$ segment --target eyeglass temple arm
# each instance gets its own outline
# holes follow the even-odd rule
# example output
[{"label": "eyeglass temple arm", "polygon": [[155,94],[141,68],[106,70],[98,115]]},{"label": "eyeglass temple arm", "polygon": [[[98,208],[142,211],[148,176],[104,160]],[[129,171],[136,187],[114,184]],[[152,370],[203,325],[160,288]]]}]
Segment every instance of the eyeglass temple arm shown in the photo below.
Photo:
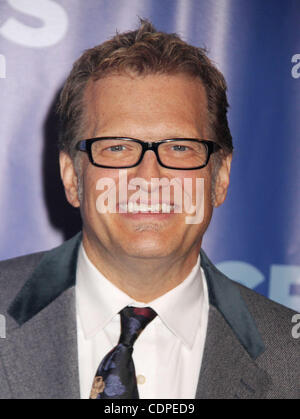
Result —
[{"label": "eyeglass temple arm", "polygon": [[76,146],[77,150],[82,151],[87,151],[87,141],[85,140],[81,140],[83,141],[79,141]]}]

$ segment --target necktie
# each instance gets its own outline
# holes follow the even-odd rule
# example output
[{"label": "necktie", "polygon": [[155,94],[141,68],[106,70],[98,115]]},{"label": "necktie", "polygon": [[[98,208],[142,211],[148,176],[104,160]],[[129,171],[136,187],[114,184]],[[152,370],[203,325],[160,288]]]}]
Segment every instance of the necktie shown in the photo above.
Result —
[{"label": "necktie", "polygon": [[91,392],[90,399],[139,399],[134,363],[132,358],[133,346],[136,340],[145,327],[156,317],[156,313],[149,307],[144,308],[126,307],[120,312],[121,322],[121,335],[117,346],[104,357],[96,373]]}]

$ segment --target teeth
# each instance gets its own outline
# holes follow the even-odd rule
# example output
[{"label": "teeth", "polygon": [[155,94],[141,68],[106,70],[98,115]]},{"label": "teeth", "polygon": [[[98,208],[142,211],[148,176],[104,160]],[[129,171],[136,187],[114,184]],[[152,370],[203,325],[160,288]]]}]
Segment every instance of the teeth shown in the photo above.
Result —
[{"label": "teeth", "polygon": [[174,205],[170,205],[165,203],[161,204],[150,205],[134,203],[130,201],[128,205],[124,204],[120,204],[120,209],[122,212],[135,213],[141,212],[142,213],[150,213],[148,212],[157,213],[169,213],[175,209]]},{"label": "teeth", "polygon": [[174,206],[169,205],[165,203],[163,203],[162,206],[162,212],[165,213],[170,213],[173,208],[174,210]]}]

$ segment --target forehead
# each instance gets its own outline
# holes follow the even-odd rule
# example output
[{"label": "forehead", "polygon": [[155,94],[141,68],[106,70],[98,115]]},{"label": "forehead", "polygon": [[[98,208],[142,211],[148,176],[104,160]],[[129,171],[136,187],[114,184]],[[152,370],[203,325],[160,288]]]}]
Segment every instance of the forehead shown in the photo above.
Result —
[{"label": "forehead", "polygon": [[92,137],[108,135],[137,136],[144,138],[160,137],[189,136],[194,137],[205,136],[207,129],[207,100],[205,90],[200,80],[182,74],[170,75],[163,75],[159,74],[142,76],[124,74],[107,76],[95,82],[90,80],[84,93],[85,109],[85,117],[88,123],[88,135]]}]

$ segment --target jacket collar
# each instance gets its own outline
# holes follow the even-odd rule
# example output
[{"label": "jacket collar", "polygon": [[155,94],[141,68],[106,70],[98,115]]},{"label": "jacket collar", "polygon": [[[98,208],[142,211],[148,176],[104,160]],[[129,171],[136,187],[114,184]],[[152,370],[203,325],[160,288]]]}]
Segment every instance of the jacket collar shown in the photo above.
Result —
[{"label": "jacket collar", "polygon": [[265,348],[258,330],[253,318],[250,313],[242,297],[236,284],[219,271],[213,264],[206,255],[202,249],[201,251],[201,264],[206,276],[209,294],[209,299],[210,305],[215,307],[222,315],[235,334],[242,345],[247,351],[251,358],[255,360],[265,351]]},{"label": "jacket collar", "polygon": [[[14,319],[21,326],[31,319],[58,298],[62,293],[75,285],[76,277],[77,260],[79,247],[82,240],[82,234],[80,233],[59,247],[45,253],[41,261],[32,275],[26,283],[10,306],[8,312]],[[201,264],[206,276],[208,286],[210,305],[216,308],[221,314],[251,358],[256,359],[264,350],[264,346],[254,321],[245,304],[236,285],[219,271],[216,268],[208,258],[202,249],[201,251]]]},{"label": "jacket collar", "polygon": [[31,319],[55,300],[65,291],[74,286],[76,281],[77,258],[79,248],[82,238],[82,234],[78,233],[75,237],[56,248],[45,253],[37,267],[33,273],[10,306],[8,310],[9,315],[14,318],[17,323],[21,326]]}]

